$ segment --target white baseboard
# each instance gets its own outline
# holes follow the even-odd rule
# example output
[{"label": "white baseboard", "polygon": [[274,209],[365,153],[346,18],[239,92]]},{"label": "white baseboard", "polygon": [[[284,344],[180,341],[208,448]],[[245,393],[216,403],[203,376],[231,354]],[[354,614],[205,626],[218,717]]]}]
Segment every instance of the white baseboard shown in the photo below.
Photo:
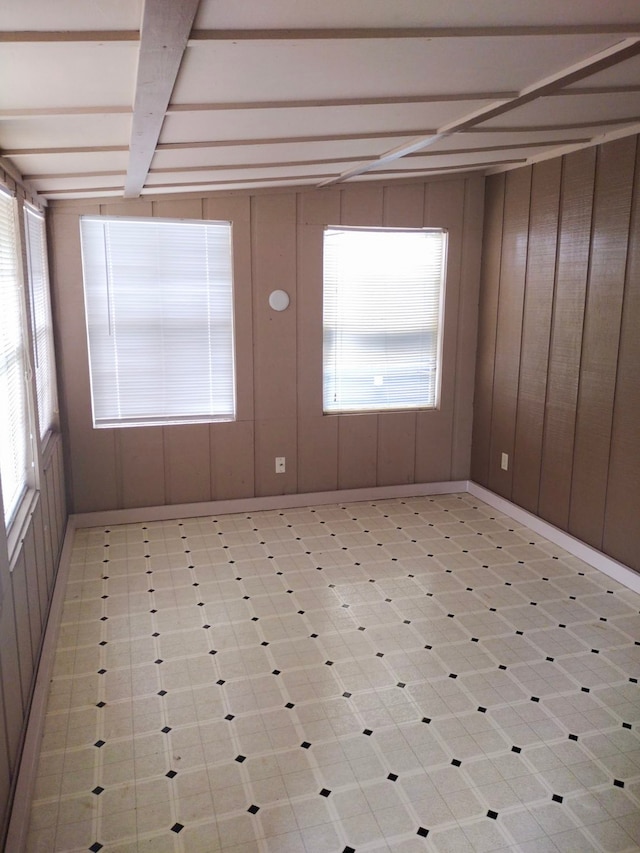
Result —
[{"label": "white baseboard", "polygon": [[284,509],[339,503],[345,503],[461,492],[467,492],[467,480],[432,483],[396,485],[298,494],[290,494],[163,506],[159,506],[75,514],[70,517],[75,528],[97,527],[107,525],[126,524],[162,520],[182,519],[202,516]]},{"label": "white baseboard", "polygon": [[640,593],[640,574],[621,563],[565,532],[476,483],[469,481],[466,488],[470,494],[531,529],[578,558],[612,578],[635,592]]}]

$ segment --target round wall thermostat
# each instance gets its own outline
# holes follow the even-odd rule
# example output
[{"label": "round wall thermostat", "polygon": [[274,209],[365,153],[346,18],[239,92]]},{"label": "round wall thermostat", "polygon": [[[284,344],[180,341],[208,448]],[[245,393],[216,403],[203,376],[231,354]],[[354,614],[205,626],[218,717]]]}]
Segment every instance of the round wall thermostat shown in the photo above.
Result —
[{"label": "round wall thermostat", "polygon": [[269,304],[272,309],[276,311],[284,311],[289,305],[290,300],[288,294],[282,290],[274,290],[269,297]]}]

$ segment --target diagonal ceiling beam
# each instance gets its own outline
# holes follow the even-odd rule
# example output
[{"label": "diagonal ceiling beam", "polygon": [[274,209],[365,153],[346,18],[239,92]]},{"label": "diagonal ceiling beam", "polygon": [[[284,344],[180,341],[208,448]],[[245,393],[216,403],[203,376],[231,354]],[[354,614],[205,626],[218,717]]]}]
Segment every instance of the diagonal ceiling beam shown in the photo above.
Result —
[{"label": "diagonal ceiling beam", "polygon": [[435,133],[418,137],[384,153],[378,157],[354,167],[333,178],[321,182],[318,186],[323,187],[335,184],[366,173],[415,152],[432,145],[453,134],[471,130],[491,119],[512,111],[539,98],[551,95],[565,87],[640,54],[640,38],[628,38],[585,59],[559,71],[522,89],[515,98],[496,102],[457,119],[439,128]]},{"label": "diagonal ceiling beam", "polygon": [[145,0],[140,39],[136,88],[129,153],[129,163],[124,192],[125,197],[134,198],[139,196],[147,176],[160,134],[165,115],[200,0]]}]

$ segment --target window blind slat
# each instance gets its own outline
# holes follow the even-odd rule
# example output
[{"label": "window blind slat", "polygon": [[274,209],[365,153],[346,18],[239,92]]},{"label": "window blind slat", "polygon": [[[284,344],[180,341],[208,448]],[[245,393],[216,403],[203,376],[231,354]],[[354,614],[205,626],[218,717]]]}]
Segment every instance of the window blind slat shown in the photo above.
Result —
[{"label": "window blind slat", "polygon": [[324,335],[323,358],[324,384],[324,411],[328,413],[436,407],[438,394],[441,325],[446,249],[446,232],[439,229],[411,230],[407,231],[327,227],[324,240]]},{"label": "window blind slat", "polygon": [[81,224],[87,329],[90,361],[94,426],[108,426],[231,420],[235,414],[231,222],[172,221],[97,217],[82,217]]}]

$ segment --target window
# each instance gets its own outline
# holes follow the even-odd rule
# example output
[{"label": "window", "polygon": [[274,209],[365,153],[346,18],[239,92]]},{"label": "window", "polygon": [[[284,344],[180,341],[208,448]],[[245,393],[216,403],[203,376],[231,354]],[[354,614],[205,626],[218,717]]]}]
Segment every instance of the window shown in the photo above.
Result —
[{"label": "window", "polygon": [[43,440],[54,424],[56,409],[56,388],[52,326],[44,217],[37,210],[25,205],[24,212],[31,308],[31,319],[37,400],[40,434]]},{"label": "window", "polygon": [[33,456],[29,391],[30,370],[26,347],[26,334],[24,296],[18,262],[19,258],[15,199],[0,188],[0,472],[5,526],[10,529],[29,486],[33,484]]},{"label": "window", "polygon": [[234,419],[235,413],[231,222],[172,220],[89,216],[81,218],[82,256],[94,427],[136,426]]},{"label": "window", "polygon": [[327,226],[324,233],[324,330],[323,363],[324,413],[380,411],[404,409],[435,408],[438,404],[444,287],[447,235],[443,229],[370,229]]}]

